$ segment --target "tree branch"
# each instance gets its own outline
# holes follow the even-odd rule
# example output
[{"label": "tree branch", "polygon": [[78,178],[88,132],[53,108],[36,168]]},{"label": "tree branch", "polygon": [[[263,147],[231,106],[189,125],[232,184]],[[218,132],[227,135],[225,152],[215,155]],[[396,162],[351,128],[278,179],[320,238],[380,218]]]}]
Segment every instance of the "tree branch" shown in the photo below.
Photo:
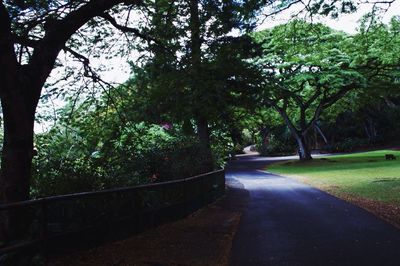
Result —
[{"label": "tree branch", "polygon": [[[53,19],[51,23],[47,23],[45,30],[45,35],[38,46],[34,50],[30,63],[30,69],[31,73],[36,73],[37,78],[34,80],[39,85],[43,84],[53,68],[54,63],[61,49],[65,48],[65,44],[76,31],[91,19],[101,15],[106,11],[117,5],[122,3],[136,5],[140,4],[140,0],[91,0],[84,5],[73,11],[60,20]],[[40,96],[40,90],[36,93]]]},{"label": "tree branch", "polygon": [[13,42],[21,45],[27,47],[35,48],[40,44],[40,40],[34,40],[29,38],[25,38],[21,36],[17,35],[14,34],[12,37],[13,38]]},{"label": "tree branch", "polygon": [[104,13],[99,16],[109,22],[112,26],[121,31],[124,32],[132,33],[138,37],[148,41],[154,41],[154,42],[159,44],[159,41],[139,31],[138,29],[122,25],[118,24],[116,20],[111,15],[107,13]]},{"label": "tree branch", "polygon": [[[11,26],[11,21],[8,14],[7,9],[1,1],[0,6],[0,65],[4,67],[8,70],[13,70],[9,72],[14,74],[17,67],[18,67],[18,63],[14,48],[14,45],[12,41]],[[10,83],[15,82],[14,76],[9,75],[5,70],[4,76],[4,80],[2,81],[3,85]],[[3,96],[4,91],[2,90],[3,86],[0,86],[0,95]]]},{"label": "tree branch", "polygon": [[90,65],[90,61],[88,58],[81,54],[68,47],[64,47],[63,50],[70,53],[82,63],[84,68],[84,76],[90,78],[95,82],[99,81],[100,79],[99,75],[94,71]]}]

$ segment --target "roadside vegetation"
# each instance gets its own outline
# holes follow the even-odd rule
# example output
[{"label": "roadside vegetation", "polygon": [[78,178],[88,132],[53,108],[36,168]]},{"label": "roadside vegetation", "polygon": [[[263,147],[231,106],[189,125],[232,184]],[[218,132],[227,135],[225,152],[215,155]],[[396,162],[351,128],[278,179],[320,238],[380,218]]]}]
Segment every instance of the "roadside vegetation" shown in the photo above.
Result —
[{"label": "roadside vegetation", "polygon": [[[341,13],[350,13],[356,10],[356,4],[344,0],[325,5],[318,1],[307,4],[304,17],[300,16],[280,25],[262,30],[256,27],[261,14],[269,8],[276,14],[293,4],[285,1],[276,6],[267,1],[149,1],[142,4],[128,1],[91,1],[62,2],[54,1],[19,3],[8,0],[0,6],[0,16],[4,23],[4,42],[8,50],[0,56],[7,67],[4,77],[14,77],[3,83],[1,99],[2,155],[0,178],[0,199],[4,203],[52,195],[104,189],[181,178],[222,167],[228,158],[253,143],[263,155],[298,154],[301,160],[312,160],[311,151],[317,149],[332,152],[351,151],[360,147],[399,141],[400,101],[399,87],[400,43],[400,20],[396,16],[384,24],[374,10],[360,18],[357,33],[349,34],[308,19],[308,15],[337,16]],[[130,77],[114,85],[101,77],[105,66],[93,63],[103,56],[127,61],[131,68]],[[33,132],[35,118],[38,123],[50,125],[42,132]],[[57,23],[50,22],[59,17]]]},{"label": "roadside vegetation", "polygon": [[[130,0],[18,1],[5,0],[0,3],[0,63],[2,70],[0,93],[0,165],[0,205],[54,195],[107,189],[183,178],[219,169],[246,146],[254,144],[262,155],[297,154],[304,164],[291,162],[273,167],[283,174],[304,176],[311,183],[336,193],[396,207],[382,209],[399,212],[397,161],[383,161],[383,152],[366,156],[357,155],[313,160],[311,151],[345,152],[400,142],[400,16],[385,22],[380,17],[395,0],[385,2],[374,0],[370,12],[361,17],[356,32],[352,34],[335,30],[313,19],[319,17],[337,17],[342,14],[355,12],[361,3],[345,0],[275,1],[200,0],[152,1],[134,1]],[[6,214],[0,221],[0,247],[20,238],[28,231],[23,210]],[[294,6],[301,7],[297,16],[280,25],[260,30],[267,20]],[[129,77],[114,83],[104,75],[119,60],[130,66]],[[35,131],[36,124],[47,125],[41,132]],[[32,265],[13,262],[9,265]]]},{"label": "roadside vegetation", "polygon": [[[268,167],[268,171],[278,174],[294,178],[300,181],[304,182],[328,192],[338,197],[352,202],[367,209],[399,226],[400,222],[400,151],[392,150],[379,150],[374,151],[341,155],[320,157],[308,162],[298,161],[292,161],[276,163]],[[385,154],[393,154],[398,160],[385,160]]]}]

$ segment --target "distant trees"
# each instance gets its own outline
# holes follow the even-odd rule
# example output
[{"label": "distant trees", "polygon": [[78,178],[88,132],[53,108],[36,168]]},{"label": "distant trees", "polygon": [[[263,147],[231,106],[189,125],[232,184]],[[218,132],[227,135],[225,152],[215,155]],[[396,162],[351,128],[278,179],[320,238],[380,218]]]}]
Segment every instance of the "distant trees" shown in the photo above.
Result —
[{"label": "distant trees", "polygon": [[376,138],[377,130],[371,119],[372,103],[366,104],[366,100],[376,102],[377,97],[389,102],[398,92],[399,83],[398,79],[400,62],[398,54],[399,30],[399,21],[394,17],[388,26],[378,22],[371,17],[366,17],[360,27],[360,32],[353,36],[338,32],[320,24],[313,24],[299,20],[254,34],[254,38],[262,45],[263,55],[254,59],[254,64],[259,67],[260,75],[265,79],[260,85],[260,90],[255,95],[257,102],[266,107],[272,107],[281,117],[297,143],[300,159],[305,160],[311,159],[311,155],[308,140],[311,132],[319,132],[326,142],[328,140],[318,125],[319,120],[330,115],[324,113],[328,108],[332,114],[340,114],[343,105],[333,106],[339,101],[344,99],[349,109],[366,108],[364,128],[370,140]]},{"label": "distant trees", "polygon": [[307,135],[315,126],[320,117],[321,113],[341,99],[350,91],[365,86],[365,79],[353,65],[354,58],[347,48],[351,43],[350,38],[343,33],[336,32],[329,28],[320,24],[311,24],[300,20],[296,20],[285,25],[278,26],[273,29],[260,32],[255,35],[256,40],[262,44],[264,54],[256,60],[264,78],[263,89],[260,93],[260,101],[268,106],[272,106],[280,115],[285,122],[298,145],[300,159],[305,160],[311,159],[311,154],[307,140]]},{"label": "distant trees", "polygon": [[365,133],[371,143],[378,141],[379,135],[383,134],[382,130],[385,126],[378,126],[383,119],[392,117],[393,122],[396,120],[390,112],[397,113],[397,109],[398,105],[397,100],[400,95],[400,82],[399,78],[400,74],[400,19],[395,17],[386,25],[377,21],[372,17],[366,16],[361,23],[359,33],[354,36],[353,40],[355,44],[352,51],[355,55],[355,63],[360,66],[360,72],[368,79],[367,87],[363,90],[353,94],[352,98],[348,100],[351,105],[351,110],[359,114],[362,119],[363,127]]}]

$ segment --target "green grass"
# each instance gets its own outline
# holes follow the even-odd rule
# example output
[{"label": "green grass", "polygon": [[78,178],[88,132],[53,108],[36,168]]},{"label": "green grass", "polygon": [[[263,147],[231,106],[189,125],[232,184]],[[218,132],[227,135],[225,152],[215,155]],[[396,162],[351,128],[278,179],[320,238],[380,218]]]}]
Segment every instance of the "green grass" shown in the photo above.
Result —
[{"label": "green grass", "polygon": [[[271,172],[299,179],[311,185],[337,193],[343,193],[388,203],[400,204],[400,151],[386,150],[376,151],[333,156],[318,158],[307,162],[293,161],[277,163],[269,166],[267,170]],[[385,160],[385,154],[394,154],[398,160],[391,161]]]}]

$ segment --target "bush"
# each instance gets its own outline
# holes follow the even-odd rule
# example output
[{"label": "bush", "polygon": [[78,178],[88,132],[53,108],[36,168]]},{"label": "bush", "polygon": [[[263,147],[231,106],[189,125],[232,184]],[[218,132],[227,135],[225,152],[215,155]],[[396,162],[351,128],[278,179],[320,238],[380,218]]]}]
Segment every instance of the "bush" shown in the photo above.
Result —
[{"label": "bush", "polygon": [[324,146],[322,149],[327,152],[351,152],[359,148],[368,144],[368,140],[357,138],[346,138],[346,139],[340,142],[334,143],[336,144],[328,145]]},{"label": "bush", "polygon": [[294,143],[287,141],[279,139],[276,135],[272,134],[271,134],[269,138],[268,144],[264,145],[258,145],[257,148],[258,152],[263,156],[272,155],[286,155],[291,154],[296,150],[296,146]]},{"label": "bush", "polygon": [[116,187],[128,186],[187,177],[204,172],[203,165],[206,156],[199,153],[199,145],[194,138],[184,136],[178,131],[168,131],[157,125],[148,125],[141,123],[128,127],[122,128],[117,136],[96,134],[90,134],[73,131],[62,128],[55,128],[49,132],[36,137],[36,147],[38,151],[38,156],[34,158],[33,176],[31,194],[32,198],[45,196],[99,190]]}]

